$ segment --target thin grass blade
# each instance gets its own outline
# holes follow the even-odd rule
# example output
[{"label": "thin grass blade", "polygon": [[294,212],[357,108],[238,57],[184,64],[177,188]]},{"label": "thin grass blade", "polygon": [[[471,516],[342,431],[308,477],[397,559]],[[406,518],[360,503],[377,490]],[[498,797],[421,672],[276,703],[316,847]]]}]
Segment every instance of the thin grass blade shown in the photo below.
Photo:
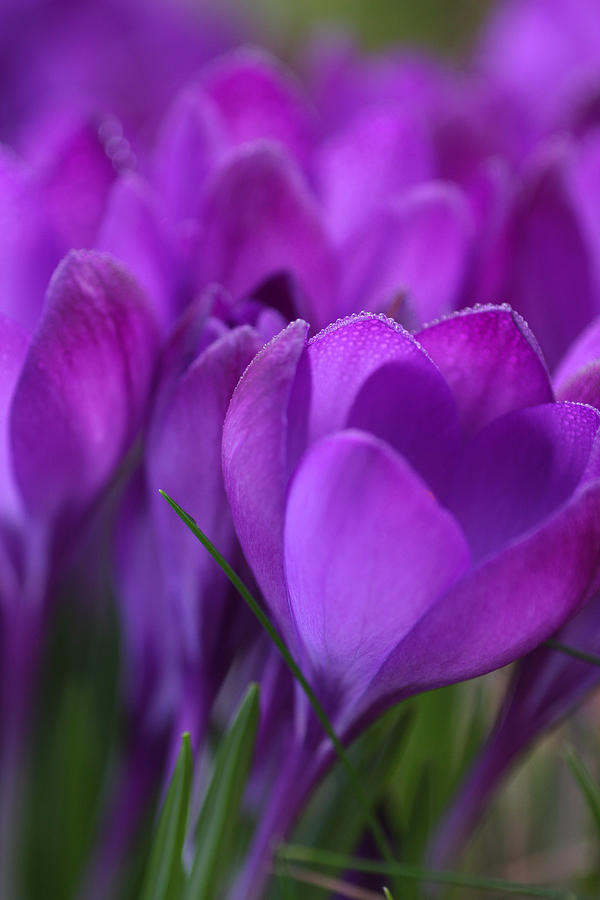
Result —
[{"label": "thin grass blade", "polygon": [[188,883],[183,896],[185,900],[216,900],[223,895],[221,891],[221,875],[230,862],[231,856],[230,850],[233,837],[239,820],[241,803],[250,768],[259,720],[259,690],[257,684],[251,684],[240,705],[230,728],[222,740],[217,753],[214,770],[202,808],[196,832],[196,853]]},{"label": "thin grass blade", "polygon": [[330,739],[339,759],[344,767],[358,799],[364,811],[370,830],[383,857],[388,860],[392,860],[394,856],[386,836],[373,811],[371,802],[356,771],[353,766],[325,711],[321,705],[298,665],[269,619],[241,579],[198,526],[194,519],[187,513],[165,492],[161,490],[159,492],[210,554],[248,605],[279,651],[291,672],[302,688],[325,732]]},{"label": "thin grass blade", "polygon": [[182,736],[182,745],[163,806],[159,820],[141,895],[142,900],[178,900],[184,876],[182,864],[182,853],[187,827],[193,766],[193,760],[189,733]]},{"label": "thin grass blade", "polygon": [[573,747],[567,747],[565,751],[565,759],[587,805],[596,827],[600,833],[600,785],[595,782],[580,756]]}]

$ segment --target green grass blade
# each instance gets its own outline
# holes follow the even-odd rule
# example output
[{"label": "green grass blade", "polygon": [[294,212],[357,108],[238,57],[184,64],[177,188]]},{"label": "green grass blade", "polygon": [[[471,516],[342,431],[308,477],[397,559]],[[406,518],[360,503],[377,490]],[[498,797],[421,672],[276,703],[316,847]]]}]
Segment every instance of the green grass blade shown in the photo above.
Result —
[{"label": "green grass blade", "polygon": [[221,741],[216,757],[214,770],[202,808],[196,832],[196,854],[184,896],[184,900],[214,900],[221,896],[220,877],[223,870],[230,862],[230,847],[239,817],[242,798],[251,764],[259,718],[259,690],[257,684],[251,684],[240,705],[230,728]]},{"label": "green grass blade", "polygon": [[598,900],[591,896],[577,893],[571,890],[526,883],[509,882],[501,879],[473,876],[447,870],[431,870],[414,865],[383,861],[347,856],[302,846],[288,844],[279,846],[277,854],[277,861],[315,865],[323,867],[371,873],[384,876],[391,876],[420,881],[425,883],[445,885],[496,893],[541,898],[548,900]]},{"label": "green grass blade", "polygon": [[393,899],[392,895],[387,887],[384,887],[383,890],[384,896],[384,900],[393,900]]},{"label": "green grass blade", "polygon": [[183,879],[182,854],[187,825],[193,766],[193,760],[189,733],[182,736],[182,745],[160,816],[141,895],[142,900],[178,900],[180,888]]},{"label": "green grass blade", "polygon": [[562,643],[553,639],[550,639],[545,642],[545,646],[581,661],[600,667],[600,656],[584,651],[578,649]]},{"label": "green grass blade", "polygon": [[588,807],[597,829],[600,833],[600,786],[593,779],[582,759],[572,747],[567,747],[565,751],[565,759]]},{"label": "green grass blade", "polygon": [[250,608],[279,651],[291,672],[302,688],[325,732],[331,741],[338,756],[348,775],[349,779],[362,806],[371,832],[383,857],[389,860],[393,859],[393,854],[386,836],[373,811],[370,800],[353,766],[326,713],[290,652],[269,619],[241,579],[198,526],[194,519],[187,513],[165,492],[160,490],[161,494],[214,559]]}]

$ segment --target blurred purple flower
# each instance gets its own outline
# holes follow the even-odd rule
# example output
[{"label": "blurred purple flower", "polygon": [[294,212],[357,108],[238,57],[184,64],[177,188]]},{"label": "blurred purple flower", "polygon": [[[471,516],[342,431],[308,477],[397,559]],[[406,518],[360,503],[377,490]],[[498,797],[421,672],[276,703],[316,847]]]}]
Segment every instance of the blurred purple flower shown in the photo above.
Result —
[{"label": "blurred purple flower", "polygon": [[600,68],[600,10],[595,0],[583,0],[575,4],[567,0],[507,0],[498,5],[484,30],[477,53],[478,65],[483,74],[507,93],[507,99],[520,105],[525,113],[529,129],[535,138],[553,131],[578,128],[600,124],[599,88]]},{"label": "blurred purple flower", "polygon": [[[458,855],[483,814],[492,795],[515,760],[545,731],[570,713],[600,679],[600,668],[549,648],[539,647],[518,663],[497,718],[496,724],[439,827],[430,851],[431,863],[442,867]],[[558,400],[588,404],[600,410],[600,321],[596,320],[581,336],[562,361],[555,376],[555,389]],[[556,640],[577,650],[600,655],[600,593],[596,590],[584,608],[555,635]]]},{"label": "blurred purple flower", "polygon": [[137,150],[151,139],[175,92],[205,61],[238,41],[241,29],[231,7],[227,13],[211,4],[155,0],[6,0],[0,13],[0,60],[2,75],[0,110],[0,139],[9,143],[28,158],[55,125],[66,117],[93,120],[100,126],[105,117],[125,131]]},{"label": "blurred purple flower", "polygon": [[[485,307],[458,314],[427,327],[414,337],[386,317],[363,313],[341,320],[307,341],[307,323],[293,322],[254,359],[234,392],[223,430],[223,465],[225,484],[241,545],[275,620],[342,734],[348,737],[385,706],[417,692],[483,674],[522,655],[552,633],[588,599],[597,582],[599,527],[598,411],[584,405],[556,401],[543,360],[525,324],[507,307]],[[281,794],[287,824],[324,760],[315,750],[315,735],[298,735],[299,770],[291,776],[292,797]]]},{"label": "blurred purple flower", "polygon": [[2,393],[0,400],[2,487],[0,498],[0,684],[2,688],[0,699],[0,820],[10,813],[4,795],[15,778],[14,768],[18,764],[41,635],[54,582],[79,544],[94,507],[109,486],[137,434],[144,417],[151,386],[157,342],[156,326],[141,290],[124,268],[109,256],[91,252],[70,253],[58,267],[48,287],[43,315],[31,338],[9,319],[0,318]]}]

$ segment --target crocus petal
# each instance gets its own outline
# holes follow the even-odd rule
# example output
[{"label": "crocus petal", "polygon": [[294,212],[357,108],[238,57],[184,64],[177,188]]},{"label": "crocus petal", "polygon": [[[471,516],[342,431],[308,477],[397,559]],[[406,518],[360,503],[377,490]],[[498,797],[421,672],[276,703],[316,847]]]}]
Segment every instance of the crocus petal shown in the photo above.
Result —
[{"label": "crocus petal", "polygon": [[557,368],[554,378],[554,384],[558,390],[563,390],[569,381],[585,367],[592,363],[600,360],[600,318],[596,318],[580,335],[577,340],[573,343]]},{"label": "crocus petal", "polygon": [[110,187],[116,176],[117,170],[95,128],[87,123],[69,130],[53,148],[50,161],[46,163],[39,190],[45,202],[62,247],[67,250],[73,247],[93,247]]},{"label": "crocus petal", "polygon": [[371,433],[387,442],[407,460],[438,496],[443,490],[455,464],[461,442],[460,421],[452,393],[438,369],[424,353],[381,365],[363,384],[348,415],[347,426]]},{"label": "crocus petal", "polygon": [[588,406],[569,403],[553,403],[512,412],[491,423],[476,435],[465,449],[445,502],[459,521],[468,539],[474,559],[478,561],[498,551],[510,541],[541,523],[570,498],[585,473],[596,434],[600,425],[600,413]]},{"label": "crocus petal", "polygon": [[152,518],[147,486],[142,472],[137,472],[127,487],[116,523],[114,553],[116,580],[117,611],[122,620],[126,650],[123,656],[125,681],[131,707],[142,712],[143,722],[153,731],[166,725],[175,715],[181,687],[181,656],[176,631],[178,623],[165,590],[160,565],[160,547]]},{"label": "crocus petal", "polygon": [[103,486],[129,446],[143,417],[151,378],[156,341],[155,328],[138,285],[120,265],[107,255],[83,251],[70,253],[57,269],[47,291],[45,313],[31,344],[15,394],[11,415],[12,449],[17,480],[28,509],[37,517],[49,519],[61,513],[78,513]]},{"label": "crocus petal", "polygon": [[300,320],[293,323],[277,336],[257,355],[244,374],[232,397],[223,430],[222,457],[224,481],[237,533],[246,558],[284,634],[291,634],[283,568],[283,538],[285,495],[288,477],[287,430],[288,403],[296,375],[298,362],[305,348],[308,325]]},{"label": "crocus petal", "polygon": [[285,561],[291,607],[301,641],[316,673],[324,673],[328,686],[343,686],[357,693],[381,665],[387,655],[414,624],[466,570],[469,560],[468,548],[457,522],[437,504],[430,491],[405,461],[382,442],[360,431],[346,431],[324,439],[309,449],[290,484],[285,523]]},{"label": "crocus petal", "polygon": [[462,311],[429,326],[417,334],[417,338],[439,368],[453,391],[467,436],[508,411],[551,401],[553,397],[551,383],[540,352],[533,336],[522,319],[509,308],[489,306]]},{"label": "crocus petal", "polygon": [[544,149],[532,164],[510,217],[507,240],[508,254],[502,297],[524,316],[538,338],[549,366],[553,369],[570,344],[598,312],[600,304],[596,279],[597,274],[588,243],[588,234],[582,223],[569,181],[570,146],[561,142]]},{"label": "crocus petal", "polygon": [[294,163],[275,145],[262,142],[248,145],[237,152],[215,178],[209,189],[204,217],[205,227],[201,243],[202,253],[199,276],[201,284],[218,280],[236,299],[249,293],[268,276],[287,269],[296,275],[306,294],[306,309],[301,312],[315,326],[321,325],[333,318],[335,275],[335,260],[322,226],[316,204]]},{"label": "crocus petal", "polygon": [[600,131],[596,127],[592,132],[579,141],[573,150],[568,173],[569,183],[574,201],[579,214],[581,223],[587,237],[593,260],[595,264],[596,278],[600,277],[600,213],[597,200],[600,189]]},{"label": "crocus petal", "polygon": [[598,6],[593,0],[587,0],[574,4],[566,0],[512,0],[498,6],[485,31],[478,53],[481,68],[525,102],[530,117],[540,124],[552,121],[559,111],[573,96],[579,84],[592,73],[597,75],[600,50]]},{"label": "crocus petal", "polygon": [[[163,489],[186,509],[229,561],[233,563],[234,533],[221,475],[221,437],[225,415],[233,391],[242,373],[260,346],[258,337],[250,326],[243,326],[228,333],[208,347],[176,383],[169,399],[152,423],[147,454],[148,478],[153,500],[153,508],[164,568],[164,580],[173,602],[177,604],[177,619],[180,624],[182,646],[187,647],[192,659],[198,655],[199,631],[209,647],[211,629],[218,617],[210,614],[210,604],[216,603],[227,584],[208,553],[199,553],[198,542],[193,536],[174,527],[172,511],[157,491]],[[197,610],[202,597],[206,600],[206,609]]]},{"label": "crocus petal", "polygon": [[[309,405],[306,442],[314,441],[334,430],[345,427],[349,422],[354,405],[370,377],[386,364],[407,363],[425,371],[425,377],[431,377],[432,364],[413,336],[393,320],[381,314],[359,313],[340,320],[324,329],[310,340],[307,352],[300,366],[296,389],[297,406]],[[363,404],[359,402],[358,417],[364,414],[361,410]]]},{"label": "crocus petal", "polygon": [[245,48],[224,57],[207,68],[201,78],[204,89],[217,108],[224,128],[230,141],[235,145],[262,138],[273,140],[283,144],[300,162],[304,162],[308,152],[312,125],[308,105],[301,95],[300,87],[289,72],[275,59],[257,48]]},{"label": "crocus petal", "polygon": [[[466,200],[456,187],[440,183],[432,183],[414,188],[398,203],[380,211],[343,249],[342,303],[344,312],[359,308],[392,310],[402,317],[402,303],[408,304],[418,325],[447,312],[458,303],[472,236],[472,219]],[[436,265],[431,264],[431,247],[436,247]]]},{"label": "crocus petal", "polygon": [[40,203],[32,173],[21,161],[7,150],[0,146],[0,267],[1,311],[19,324],[28,332],[35,328],[40,314],[45,288],[60,255],[57,240],[51,229],[44,205]]},{"label": "crocus petal", "polygon": [[395,108],[389,109],[383,108],[361,114],[351,124],[325,143],[317,154],[316,165],[319,190],[329,231],[337,243],[343,241],[373,213],[377,206],[431,176],[433,165],[430,143],[421,122]]},{"label": "crocus petal", "polygon": [[112,189],[97,241],[98,248],[109,252],[124,263],[139,282],[152,302],[158,320],[163,324],[169,323],[175,310],[174,292],[173,261],[168,233],[161,219],[156,199],[150,188],[139,176],[129,173],[118,180]]},{"label": "crocus petal", "polygon": [[202,91],[196,88],[188,88],[177,100],[165,121],[159,137],[155,160],[155,175],[156,185],[167,212],[174,222],[197,218],[201,212],[206,182],[211,172],[225,150],[225,138],[215,110]]},{"label": "crocus petal", "polygon": [[479,675],[499,667],[528,652],[552,634],[574,612],[595,586],[600,548],[600,486],[595,482],[579,492],[574,500],[541,528],[477,568],[453,587],[443,599],[431,609],[392,653],[372,684],[369,694],[372,703],[378,697],[407,696],[417,692]]},{"label": "crocus petal", "polygon": [[556,393],[558,399],[586,403],[600,409],[600,319],[595,319],[574,343],[558,366],[554,379]]},{"label": "crocus petal", "polygon": [[9,436],[9,414],[14,391],[24,362],[28,344],[28,337],[16,324],[0,315],[0,469],[2,476],[0,483],[0,515],[15,514],[19,509],[20,503],[14,479]]}]

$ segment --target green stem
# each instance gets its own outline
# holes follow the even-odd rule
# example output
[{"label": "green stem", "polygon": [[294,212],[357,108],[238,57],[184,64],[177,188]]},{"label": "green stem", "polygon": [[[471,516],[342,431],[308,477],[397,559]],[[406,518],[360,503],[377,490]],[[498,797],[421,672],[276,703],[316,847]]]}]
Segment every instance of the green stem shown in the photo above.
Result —
[{"label": "green stem", "polygon": [[562,643],[553,639],[550,639],[545,642],[545,646],[549,648],[570,656],[578,660],[600,667],[600,656],[586,652]]}]

